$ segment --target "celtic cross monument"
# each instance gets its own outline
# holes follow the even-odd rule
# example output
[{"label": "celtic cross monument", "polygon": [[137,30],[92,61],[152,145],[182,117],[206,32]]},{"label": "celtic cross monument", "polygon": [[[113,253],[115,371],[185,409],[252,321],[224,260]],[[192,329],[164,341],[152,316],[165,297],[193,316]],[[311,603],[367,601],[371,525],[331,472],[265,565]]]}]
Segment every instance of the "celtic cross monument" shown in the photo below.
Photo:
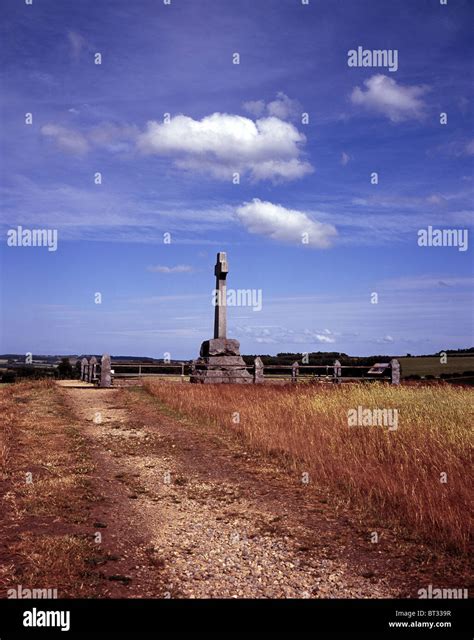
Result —
[{"label": "celtic cross monument", "polygon": [[214,315],[214,338],[204,341],[201,346],[199,358],[193,362],[193,370],[189,380],[193,383],[253,383],[253,377],[246,368],[245,362],[240,354],[240,344],[236,339],[227,339],[227,303],[227,295],[226,282],[228,271],[227,257],[225,252],[218,252],[214,271],[216,278],[216,287],[213,293]]}]

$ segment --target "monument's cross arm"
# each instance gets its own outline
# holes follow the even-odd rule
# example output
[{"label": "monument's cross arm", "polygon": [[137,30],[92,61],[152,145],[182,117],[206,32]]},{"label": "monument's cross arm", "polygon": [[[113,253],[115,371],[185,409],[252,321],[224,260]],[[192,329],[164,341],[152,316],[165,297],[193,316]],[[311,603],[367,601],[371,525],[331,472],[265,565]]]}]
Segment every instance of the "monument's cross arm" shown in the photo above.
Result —
[{"label": "monument's cross arm", "polygon": [[214,338],[226,338],[226,279],[228,272],[228,266],[226,252],[219,252],[217,255],[217,261],[215,267],[216,284],[215,299]]}]

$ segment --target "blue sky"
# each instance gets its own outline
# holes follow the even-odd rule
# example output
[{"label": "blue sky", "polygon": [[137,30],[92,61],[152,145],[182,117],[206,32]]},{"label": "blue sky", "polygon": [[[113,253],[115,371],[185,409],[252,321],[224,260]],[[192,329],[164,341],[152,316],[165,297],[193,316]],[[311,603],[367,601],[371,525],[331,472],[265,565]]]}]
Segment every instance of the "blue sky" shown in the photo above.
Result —
[{"label": "blue sky", "polygon": [[[446,7],[437,0],[311,0],[307,7],[298,0],[190,0],[88,1],[33,0],[33,4],[4,0],[2,7],[1,177],[2,227],[2,352],[131,354],[178,358],[196,357],[201,342],[213,336],[211,294],[216,251],[229,253],[228,287],[262,290],[263,308],[228,307],[229,336],[240,339],[242,353],[337,351],[360,355],[426,353],[472,345],[472,248],[418,246],[418,230],[428,228],[473,231],[473,111],[472,36],[474,5],[467,0],[449,0]],[[58,230],[58,248],[6,246],[8,230],[22,228]],[[397,50],[398,69],[348,66],[348,50]],[[32,113],[33,124],[25,124],[25,113]],[[371,173],[378,173],[378,184],[371,184]],[[371,304],[371,293],[378,293],[378,304]],[[440,124],[441,113],[447,113],[447,124]],[[97,171],[103,183],[94,184]]]}]

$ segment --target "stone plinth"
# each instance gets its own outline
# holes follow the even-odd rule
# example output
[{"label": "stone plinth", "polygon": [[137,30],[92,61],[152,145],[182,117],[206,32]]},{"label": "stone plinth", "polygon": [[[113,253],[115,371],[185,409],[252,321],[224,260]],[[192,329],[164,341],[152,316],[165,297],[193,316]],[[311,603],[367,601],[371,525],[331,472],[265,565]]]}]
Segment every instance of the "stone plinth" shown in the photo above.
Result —
[{"label": "stone plinth", "polygon": [[219,338],[215,338],[203,342],[201,346],[200,353],[200,357],[223,356],[240,356],[240,345],[238,341],[234,339]]},{"label": "stone plinth", "polygon": [[246,368],[245,362],[240,355],[240,345],[237,340],[221,338],[216,338],[202,342],[200,353],[201,357],[193,362],[193,369],[190,378],[190,382],[203,384],[208,383],[253,383],[253,376]]}]

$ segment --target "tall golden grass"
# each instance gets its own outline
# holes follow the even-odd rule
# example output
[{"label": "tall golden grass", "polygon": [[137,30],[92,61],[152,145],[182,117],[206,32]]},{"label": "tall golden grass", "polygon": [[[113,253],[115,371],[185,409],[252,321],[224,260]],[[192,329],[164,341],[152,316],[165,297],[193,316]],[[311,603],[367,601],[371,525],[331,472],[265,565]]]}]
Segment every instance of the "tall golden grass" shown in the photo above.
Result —
[{"label": "tall golden grass", "polygon": [[[472,531],[472,493],[470,479],[472,464],[471,434],[473,394],[469,389],[456,387],[391,386],[379,384],[269,386],[225,385],[180,385],[149,379],[144,385],[151,394],[170,407],[187,416],[240,434],[250,447],[282,458],[302,473],[307,472],[312,483],[329,488],[355,506],[388,524],[403,527],[409,534],[449,549],[466,551]],[[348,426],[348,411],[360,406],[366,409],[397,409],[399,422],[396,431],[382,426]],[[241,422],[236,423],[236,412]]]},{"label": "tall golden grass", "polygon": [[0,410],[2,417],[0,428],[0,481],[7,477],[9,470],[9,466],[11,446],[11,442],[13,430],[13,426],[17,411],[17,408],[10,394],[2,394],[0,397]]}]

